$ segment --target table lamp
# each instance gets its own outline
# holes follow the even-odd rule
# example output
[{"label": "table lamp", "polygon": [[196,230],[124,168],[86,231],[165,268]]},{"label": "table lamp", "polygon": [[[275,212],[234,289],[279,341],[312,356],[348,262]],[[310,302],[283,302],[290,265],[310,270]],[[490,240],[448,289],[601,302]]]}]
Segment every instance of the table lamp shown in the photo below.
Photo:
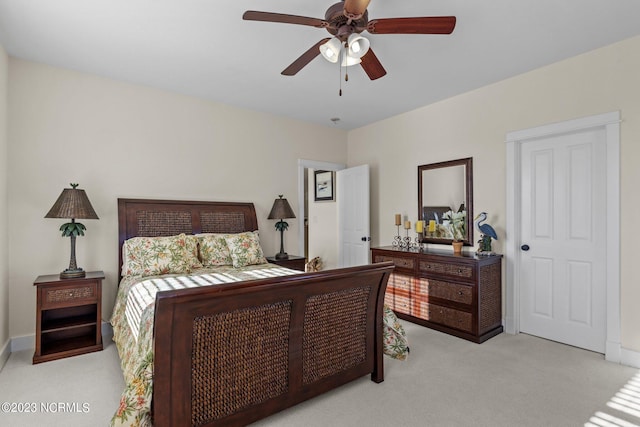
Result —
[{"label": "table lamp", "polygon": [[283,240],[283,236],[284,230],[288,229],[288,223],[282,220],[288,218],[295,218],[295,215],[286,198],[283,198],[283,195],[279,195],[279,198],[275,200],[268,219],[280,219],[275,225],[276,230],[280,231],[281,237],[280,252],[274,257],[277,259],[288,259],[288,254],[284,251]]},{"label": "table lamp", "polygon": [[71,183],[71,188],[64,189],[49,212],[45,216],[45,218],[62,218],[71,219],[71,222],[63,224],[60,228],[63,237],[70,237],[71,241],[71,253],[69,267],[60,273],[60,278],[80,278],[85,277],[85,272],[82,268],[78,268],[76,263],[75,248],[76,237],[84,235],[86,228],[83,224],[75,222],[75,219],[99,219],[90,202],[84,190],[76,188],[80,185]]}]

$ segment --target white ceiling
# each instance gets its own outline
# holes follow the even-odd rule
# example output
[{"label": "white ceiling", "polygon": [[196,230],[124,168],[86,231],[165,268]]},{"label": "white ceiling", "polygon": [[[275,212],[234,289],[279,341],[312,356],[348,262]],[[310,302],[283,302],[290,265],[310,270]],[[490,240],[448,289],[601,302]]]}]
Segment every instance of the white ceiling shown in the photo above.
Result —
[{"label": "white ceiling", "polygon": [[[279,73],[320,39],[328,36],[326,30],[313,27],[241,20],[245,9],[292,14],[324,19],[325,10],[336,0],[43,0],[0,0],[0,42],[11,56],[168,90],[246,108],[344,129],[353,129],[627,38],[640,34],[640,0],[371,0],[368,19],[399,17],[453,15],[457,17],[457,25],[452,35],[365,35],[388,74],[371,82],[360,66],[349,67],[349,82],[342,81],[342,97],[337,95],[341,83],[338,65],[327,63],[320,55],[294,77],[283,76]],[[340,117],[335,124],[329,119]]]}]

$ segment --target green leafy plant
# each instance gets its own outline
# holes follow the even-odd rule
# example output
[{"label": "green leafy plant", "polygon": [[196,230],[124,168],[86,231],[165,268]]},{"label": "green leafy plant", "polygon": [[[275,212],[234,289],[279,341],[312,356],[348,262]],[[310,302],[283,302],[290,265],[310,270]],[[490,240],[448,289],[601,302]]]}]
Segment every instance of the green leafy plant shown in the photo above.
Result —
[{"label": "green leafy plant", "polygon": [[451,210],[443,214],[443,219],[448,220],[448,227],[453,241],[463,241],[466,235],[466,211],[458,212],[453,212]]}]

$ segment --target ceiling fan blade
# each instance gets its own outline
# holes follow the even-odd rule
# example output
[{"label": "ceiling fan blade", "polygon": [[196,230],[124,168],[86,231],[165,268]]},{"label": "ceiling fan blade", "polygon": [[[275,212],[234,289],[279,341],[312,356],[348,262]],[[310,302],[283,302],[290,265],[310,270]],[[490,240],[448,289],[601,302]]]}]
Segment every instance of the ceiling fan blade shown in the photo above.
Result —
[{"label": "ceiling fan blade", "polygon": [[292,76],[296,74],[317,56],[320,54],[319,47],[323,44],[330,40],[332,38],[324,38],[317,43],[309,49],[304,53],[284,70],[280,73],[283,75]]},{"label": "ceiling fan blade", "polygon": [[358,18],[364,14],[371,0],[344,0],[344,11],[345,15],[349,18]]},{"label": "ceiling fan blade", "polygon": [[243,19],[246,20],[260,21],[282,23],[294,24],[312,26],[320,28],[328,27],[328,22],[322,19],[301,16],[268,12],[252,11],[246,11],[243,15]]},{"label": "ceiling fan blade", "polygon": [[451,34],[455,28],[456,20],[456,16],[443,16],[439,17],[420,17],[398,18],[375,19],[370,21],[367,26],[367,31],[373,34]]},{"label": "ceiling fan blade", "polygon": [[375,80],[386,75],[387,73],[378,59],[371,48],[370,48],[366,54],[361,58],[361,65],[364,70],[371,80]]}]

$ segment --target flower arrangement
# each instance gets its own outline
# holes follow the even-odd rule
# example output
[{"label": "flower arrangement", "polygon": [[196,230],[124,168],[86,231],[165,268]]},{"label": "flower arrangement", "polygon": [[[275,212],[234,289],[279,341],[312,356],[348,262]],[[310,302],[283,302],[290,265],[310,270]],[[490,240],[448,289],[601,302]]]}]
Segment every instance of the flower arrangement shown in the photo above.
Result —
[{"label": "flower arrangement", "polygon": [[442,218],[448,222],[447,226],[450,234],[453,241],[463,241],[466,236],[466,211],[454,212],[450,210],[450,211],[444,213]]}]

